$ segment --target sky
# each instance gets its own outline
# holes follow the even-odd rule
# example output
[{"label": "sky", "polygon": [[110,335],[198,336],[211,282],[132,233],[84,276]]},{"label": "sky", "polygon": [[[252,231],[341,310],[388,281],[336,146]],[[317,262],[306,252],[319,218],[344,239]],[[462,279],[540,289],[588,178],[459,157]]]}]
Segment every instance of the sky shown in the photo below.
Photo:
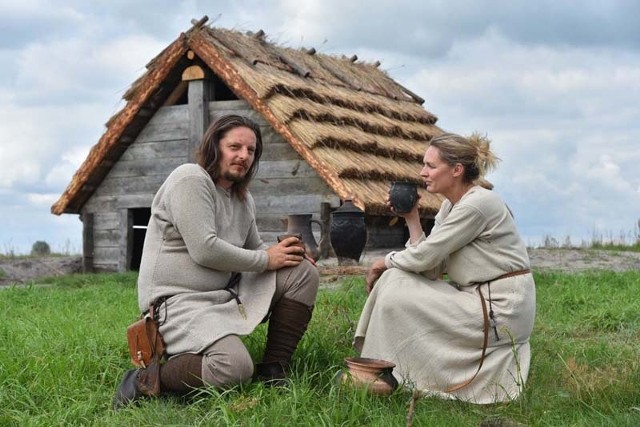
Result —
[{"label": "sky", "polygon": [[269,40],[283,46],[313,48],[322,53],[357,57],[368,62],[381,61],[381,67],[394,79],[426,100],[424,107],[439,117],[439,127],[459,134],[484,133],[492,142],[492,149],[502,160],[497,170],[487,176],[513,212],[525,243],[532,247],[548,242],[579,244],[596,240],[634,242],[638,235],[640,212],[640,59],[640,2],[629,0],[536,0],[479,0],[289,0],[267,1],[237,0],[198,1],[160,0],[0,0],[0,231],[0,254],[27,254],[35,241],[46,241],[54,252],[82,253],[82,227],[78,215],[55,216],[49,211],[104,130],[107,120],[124,106],[122,95],[144,71],[146,63],[191,26],[191,20],[209,16],[209,25],[243,31],[264,30]]}]

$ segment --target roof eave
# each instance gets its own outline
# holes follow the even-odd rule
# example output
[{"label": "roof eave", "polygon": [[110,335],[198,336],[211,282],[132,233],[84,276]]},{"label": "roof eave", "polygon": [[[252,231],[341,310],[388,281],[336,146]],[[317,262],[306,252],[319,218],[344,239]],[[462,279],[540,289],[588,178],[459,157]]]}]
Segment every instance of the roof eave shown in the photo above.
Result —
[{"label": "roof eave", "polygon": [[187,49],[186,37],[183,32],[179,37],[160,54],[153,62],[153,68],[136,89],[135,95],[129,100],[125,106],[108,125],[107,129],[100,139],[92,148],[88,156],[74,175],[71,181],[61,196],[51,207],[51,213],[57,215],[65,213],[78,214],[97,186],[97,182],[92,185],[92,178],[99,178],[95,181],[101,181],[102,177],[97,177],[98,173],[106,174],[114,162],[104,160],[118,142],[126,129],[153,95],[155,91]]}]

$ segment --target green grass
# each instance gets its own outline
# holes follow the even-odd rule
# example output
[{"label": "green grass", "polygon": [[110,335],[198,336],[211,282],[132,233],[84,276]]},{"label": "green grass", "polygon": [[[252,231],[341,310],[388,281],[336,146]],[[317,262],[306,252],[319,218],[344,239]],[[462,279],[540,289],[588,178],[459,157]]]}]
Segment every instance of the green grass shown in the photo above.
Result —
[{"label": "green grass", "polygon": [[600,242],[594,242],[591,246],[592,249],[608,250],[613,251],[618,251],[622,252],[627,251],[636,252],[640,252],[640,242],[633,244],[623,244]]},{"label": "green grass", "polygon": [[[144,401],[140,405],[115,412],[110,409],[112,396],[124,371],[130,368],[125,337],[125,327],[137,317],[135,274],[105,274],[101,275],[75,275],[45,280],[47,286],[14,287],[0,290],[0,343],[0,426],[49,426],[53,425],[138,426],[142,425],[209,426],[405,426],[411,393],[400,391],[388,397],[372,396],[361,390],[337,386],[333,378],[344,358],[354,355],[351,345],[356,322],[365,298],[362,278],[344,278],[336,290],[322,290],[319,295],[313,321],[294,358],[291,385],[283,389],[269,389],[255,383],[222,392],[208,389],[190,398],[165,397]],[[577,274],[537,273],[537,317],[532,342],[533,355],[529,381],[521,398],[511,403],[483,406],[426,398],[417,401],[413,421],[414,426],[477,426],[485,419],[509,419],[531,426],[640,426],[640,312],[637,301],[640,294],[640,272],[617,273],[601,271]],[[264,324],[245,341],[254,358],[258,358],[263,350],[265,331]]]}]

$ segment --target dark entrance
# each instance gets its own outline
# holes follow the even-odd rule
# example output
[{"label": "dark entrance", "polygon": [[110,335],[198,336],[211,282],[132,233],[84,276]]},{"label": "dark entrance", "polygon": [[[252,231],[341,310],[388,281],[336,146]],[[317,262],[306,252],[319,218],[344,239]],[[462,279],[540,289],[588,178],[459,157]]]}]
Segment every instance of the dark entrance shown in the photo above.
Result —
[{"label": "dark entrance", "polygon": [[132,232],[133,238],[131,250],[130,270],[139,271],[143,246],[147,228],[151,213],[150,208],[133,208],[135,209],[130,209],[132,217]]}]

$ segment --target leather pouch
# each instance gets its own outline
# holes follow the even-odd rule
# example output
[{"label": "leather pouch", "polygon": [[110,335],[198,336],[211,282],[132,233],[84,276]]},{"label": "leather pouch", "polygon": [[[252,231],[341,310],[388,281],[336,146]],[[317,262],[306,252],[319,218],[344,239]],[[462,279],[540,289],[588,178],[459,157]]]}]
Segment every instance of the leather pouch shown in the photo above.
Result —
[{"label": "leather pouch", "polygon": [[153,361],[160,361],[165,353],[165,345],[158,328],[158,324],[149,313],[130,325],[127,329],[127,337],[130,356],[134,366],[144,368],[150,365]]}]

